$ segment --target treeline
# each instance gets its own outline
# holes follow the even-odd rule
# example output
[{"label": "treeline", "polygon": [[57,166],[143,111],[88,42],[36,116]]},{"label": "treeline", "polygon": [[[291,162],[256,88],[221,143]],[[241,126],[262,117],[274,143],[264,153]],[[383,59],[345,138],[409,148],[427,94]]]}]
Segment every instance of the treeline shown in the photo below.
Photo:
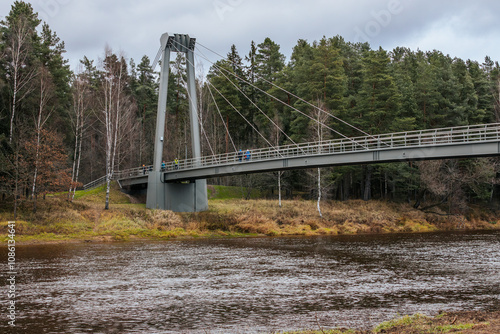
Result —
[{"label": "treeline", "polygon": [[[276,145],[338,138],[340,133],[347,136],[364,136],[363,132],[374,134],[498,122],[500,118],[500,65],[486,56],[483,63],[451,57],[436,50],[428,52],[397,48],[390,52],[382,49],[374,50],[366,43],[351,43],[338,36],[310,43],[304,40],[298,40],[288,64],[276,43],[269,39],[258,45],[252,42],[249,54],[242,59],[233,45],[226,59],[218,62],[211,68],[208,77],[209,85],[203,86],[231,97],[232,107],[216,94],[215,103],[227,120],[237,145],[255,147],[266,145],[266,138]],[[315,198],[320,196],[343,200],[359,198],[366,200],[373,198],[413,201],[416,208],[431,209],[435,204],[420,205],[427,199],[446,206],[448,212],[464,212],[470,202],[491,202],[495,199],[498,169],[498,159],[475,159],[471,160],[447,160],[412,163],[400,163],[334,168],[309,171],[286,172],[281,180],[288,192],[299,191]],[[276,188],[272,176],[253,177],[261,188]],[[233,111],[233,106],[237,106],[249,122],[242,121]],[[273,124],[278,124],[285,132],[278,132]]]},{"label": "treeline", "polygon": [[[225,58],[213,64],[205,77],[200,69],[197,84],[203,156],[238,150],[336,138],[341,134],[351,136],[391,132],[497,122],[500,116],[500,65],[488,57],[481,63],[453,58],[438,51],[427,52],[398,48],[390,52],[382,49],[374,50],[366,43],[349,43],[339,36],[312,42],[298,40],[289,62],[281,52],[279,45],[268,38],[259,44],[251,42],[249,54],[241,56],[234,45]],[[100,60],[82,59],[79,67],[72,73],[64,56],[65,45],[48,26],[40,21],[29,3],[17,0],[0,25],[0,172],[2,200],[14,201],[14,208],[22,201],[32,201],[35,211],[37,196],[56,191],[67,191],[69,200],[78,186],[106,175],[108,184],[115,170],[152,164],[157,105],[158,77],[148,57],[144,55],[139,64],[106,47]],[[496,195],[498,164],[496,158],[384,164],[265,174],[212,180],[211,182],[257,187],[273,196],[281,187],[288,196],[323,197],[343,200],[379,198],[414,201],[417,206],[429,199],[448,204],[448,212],[465,211],[468,204],[475,201],[492,202]],[[168,162],[191,157],[190,131],[185,69],[187,60],[178,53],[170,67],[164,158]]]}]

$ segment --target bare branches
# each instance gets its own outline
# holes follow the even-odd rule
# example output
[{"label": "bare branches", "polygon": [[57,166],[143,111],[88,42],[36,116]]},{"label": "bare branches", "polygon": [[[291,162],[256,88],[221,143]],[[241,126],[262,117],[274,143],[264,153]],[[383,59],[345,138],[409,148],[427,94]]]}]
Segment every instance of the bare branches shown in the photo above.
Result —
[{"label": "bare branches", "polygon": [[485,188],[484,185],[493,185],[497,183],[496,176],[499,167],[497,159],[491,158],[481,158],[483,159],[463,160],[446,160],[424,161],[417,163],[420,173],[421,186],[440,199],[436,203],[428,205],[421,209],[423,211],[448,203],[448,207],[447,211],[450,213],[459,213],[468,210],[468,202],[467,194],[473,193],[479,198],[487,199],[488,193],[483,193]]},{"label": "bare branches", "polygon": [[105,144],[107,187],[105,208],[109,209],[109,198],[110,184],[115,167],[120,167],[123,162],[130,158],[131,137],[136,131],[137,126],[135,121],[135,115],[136,107],[131,98],[127,90],[128,78],[126,63],[123,55],[119,58],[108,48],[105,49],[105,57],[102,63],[103,69],[101,73],[101,87],[98,100],[100,109],[98,116],[105,128]]},{"label": "bare branches", "polygon": [[74,198],[79,182],[80,166],[82,154],[82,144],[85,131],[88,126],[89,110],[92,98],[91,90],[89,86],[89,79],[85,73],[80,73],[73,78],[73,90],[72,94],[73,102],[72,110],[69,113],[72,123],[73,132],[75,137],[75,142],[73,155],[73,159],[71,179],[71,183],[68,194],[68,199],[72,201]]},{"label": "bare branches", "polygon": [[10,82],[10,86],[12,98],[11,111],[9,142],[12,143],[14,134],[14,126],[17,108],[17,104],[33,91],[32,81],[37,75],[36,67],[32,66],[27,66],[31,48],[31,41],[33,30],[28,21],[24,16],[20,16],[10,27],[10,34],[8,40],[8,45],[6,49],[5,55],[8,61],[7,62],[9,72],[7,76]]}]

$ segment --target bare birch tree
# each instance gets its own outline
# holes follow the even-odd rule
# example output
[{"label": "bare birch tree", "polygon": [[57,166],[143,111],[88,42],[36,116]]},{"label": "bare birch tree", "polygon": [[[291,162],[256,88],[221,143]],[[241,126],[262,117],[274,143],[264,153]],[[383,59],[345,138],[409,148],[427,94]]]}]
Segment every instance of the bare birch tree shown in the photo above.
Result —
[{"label": "bare birch tree", "polygon": [[33,30],[28,21],[24,16],[20,16],[17,20],[14,21],[10,28],[10,35],[8,41],[9,44],[6,49],[6,56],[8,59],[8,64],[10,84],[12,100],[11,105],[10,130],[9,135],[9,142],[12,143],[14,134],[14,126],[18,103],[28,96],[33,90],[32,82],[37,73],[35,67],[31,66],[27,66],[28,59],[31,52],[31,41]]},{"label": "bare birch tree", "polygon": [[[314,116],[315,122],[311,125],[312,139],[318,143],[318,154],[321,153],[320,150],[321,149],[320,142],[325,139],[324,128],[325,123],[328,119],[328,115],[323,111],[324,107],[324,103],[318,99],[317,103],[318,107],[314,109]],[[320,217],[323,217],[320,204],[321,202],[323,190],[322,184],[321,173],[321,168],[317,168],[317,191],[318,195],[317,200],[317,207]]]},{"label": "bare birch tree", "polygon": [[42,136],[42,129],[51,116],[52,110],[47,110],[47,106],[53,95],[54,89],[50,72],[46,68],[42,66],[39,71],[39,101],[37,113],[34,115],[35,135],[36,136],[35,141],[34,172],[32,186],[33,213],[37,211],[37,182],[40,160],[40,152]]},{"label": "bare birch tree", "polygon": [[[272,127],[271,131],[271,135],[276,147],[280,146],[280,141],[282,134],[280,130],[281,126],[278,114],[276,113],[273,121],[277,126]],[[277,173],[278,189],[278,202],[280,209],[282,206],[282,199],[281,182],[281,178],[284,172],[282,171],[278,171]]]},{"label": "bare birch tree", "polygon": [[73,99],[73,104],[72,109],[69,114],[70,114],[71,122],[75,139],[72,168],[71,183],[68,194],[68,200],[73,201],[79,182],[79,178],[82,150],[82,144],[85,130],[87,125],[88,113],[91,98],[88,79],[82,72],[74,77],[73,84],[73,91],[72,95]]},{"label": "bare birch tree", "polygon": [[135,126],[134,119],[135,107],[126,91],[128,77],[127,74],[126,62],[123,56],[119,58],[107,47],[105,51],[105,57],[102,64],[103,68],[101,84],[102,96],[100,104],[100,118],[104,126],[106,166],[106,192],[105,209],[109,209],[109,202],[111,182],[113,178],[115,167],[120,165],[127,157],[130,153],[130,146],[127,151],[128,155],[123,153],[120,149],[127,142],[127,136],[134,135]]}]

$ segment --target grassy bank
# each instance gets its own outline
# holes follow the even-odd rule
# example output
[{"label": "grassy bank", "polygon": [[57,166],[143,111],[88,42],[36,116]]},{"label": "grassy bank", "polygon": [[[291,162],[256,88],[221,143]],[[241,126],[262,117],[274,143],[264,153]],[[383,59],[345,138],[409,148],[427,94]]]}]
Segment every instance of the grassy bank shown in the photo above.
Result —
[{"label": "grassy bank", "polygon": [[469,312],[443,312],[433,317],[426,316],[421,314],[416,314],[412,316],[406,316],[382,323],[371,330],[339,329],[323,329],[319,323],[317,329],[311,330],[292,332],[282,332],[274,334],[373,334],[382,333],[405,334],[428,333],[450,333],[473,334],[496,334],[500,333],[500,312],[467,311]]},{"label": "grassy bank", "polygon": [[[198,213],[178,213],[146,209],[144,204],[136,203],[135,199],[121,192],[115,187],[111,193],[111,204],[109,210],[104,210],[105,189],[101,187],[85,192],[77,192],[74,202],[68,202],[64,194],[51,196],[39,201],[38,212],[33,214],[30,201],[21,205],[18,219],[16,221],[16,237],[18,242],[77,241],[118,241],[139,238],[167,239],[178,238],[254,236],[264,235],[271,236],[300,235],[330,235],[368,233],[389,233],[426,232],[451,230],[500,229],[500,219],[493,213],[477,207],[467,216],[444,216],[421,212],[406,204],[378,201],[349,201],[345,202],[327,201],[322,203],[323,218],[319,217],[315,202],[302,200],[284,201],[281,209],[276,201],[256,199],[248,200],[234,199],[241,196],[243,192],[240,188],[212,187],[210,192],[209,211]],[[13,218],[8,203],[3,203],[0,209],[0,236],[5,237],[7,233],[7,222]],[[251,198],[256,198],[259,194],[251,192]]]}]

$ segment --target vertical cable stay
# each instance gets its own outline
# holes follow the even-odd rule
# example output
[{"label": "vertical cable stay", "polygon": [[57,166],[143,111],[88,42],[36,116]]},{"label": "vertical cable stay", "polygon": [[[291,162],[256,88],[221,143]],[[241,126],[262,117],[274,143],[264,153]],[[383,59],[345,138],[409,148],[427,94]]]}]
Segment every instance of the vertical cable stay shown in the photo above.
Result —
[{"label": "vertical cable stay", "polygon": [[[281,87],[256,74],[257,77],[265,82],[282,91],[301,101],[314,108],[341,122],[357,131],[358,131],[367,136],[374,138],[373,136],[366,132],[349,123],[319,107],[303,99]],[[199,45],[223,59],[227,60],[227,58],[205,46],[200,43],[197,44]],[[206,60],[210,62],[210,60],[206,59]]]},{"label": "vertical cable stay", "polygon": [[[238,79],[248,84],[266,95],[288,107],[299,113],[304,116],[337,134],[342,137],[365,148],[365,146],[356,142],[351,138],[332,128],[328,126],[317,120],[311,116],[306,114],[298,109],[290,105],[260,88],[254,85],[248,81],[229,71],[215,64],[202,54],[200,54],[201,57],[209,62],[216,68],[220,71],[224,71],[228,73]],[[321,111],[327,113],[324,110],[312,105],[317,109]],[[371,135],[367,135],[370,137],[375,138]]]}]

